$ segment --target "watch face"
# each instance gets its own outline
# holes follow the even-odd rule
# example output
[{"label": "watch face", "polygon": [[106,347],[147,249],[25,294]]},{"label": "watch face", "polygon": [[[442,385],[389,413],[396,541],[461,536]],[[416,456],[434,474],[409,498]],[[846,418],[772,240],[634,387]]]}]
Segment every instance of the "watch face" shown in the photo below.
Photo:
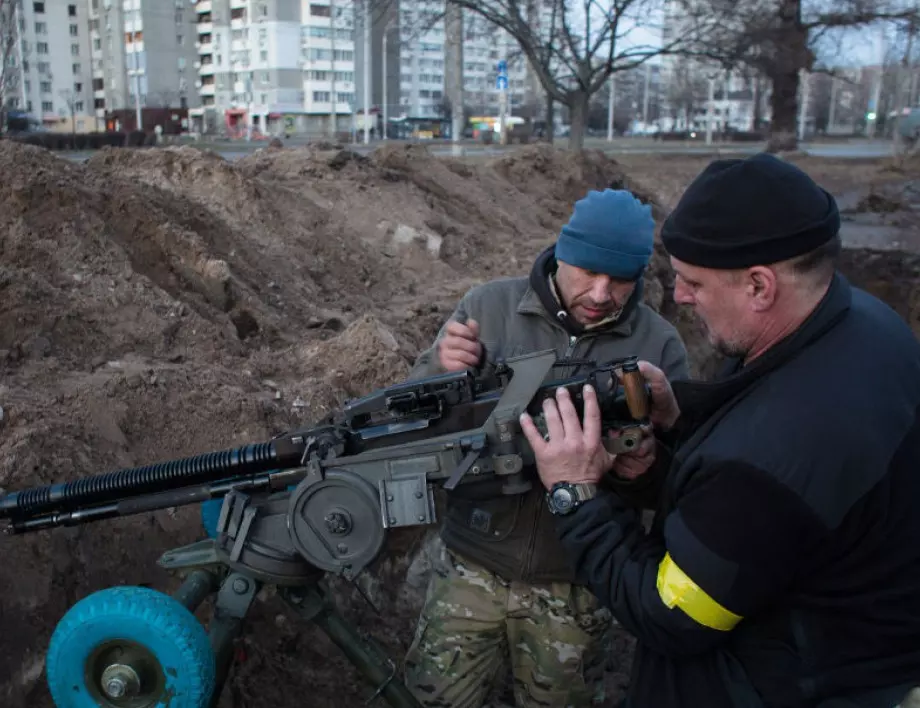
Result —
[{"label": "watch face", "polygon": [[554,491],[552,495],[553,505],[559,513],[565,513],[571,509],[575,500],[572,490],[563,487]]}]

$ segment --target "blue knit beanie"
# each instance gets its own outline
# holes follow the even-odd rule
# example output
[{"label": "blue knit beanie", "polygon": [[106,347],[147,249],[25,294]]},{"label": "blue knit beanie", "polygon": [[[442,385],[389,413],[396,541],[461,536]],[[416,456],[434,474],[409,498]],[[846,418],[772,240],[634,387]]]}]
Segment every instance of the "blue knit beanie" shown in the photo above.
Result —
[{"label": "blue knit beanie", "polygon": [[591,271],[626,280],[637,280],[647,265],[653,250],[654,231],[655,227],[650,205],[644,205],[628,191],[607,189],[603,191],[592,191],[584,198],[576,202],[574,211],[569,221],[562,229],[555,248],[555,255],[558,260]]}]

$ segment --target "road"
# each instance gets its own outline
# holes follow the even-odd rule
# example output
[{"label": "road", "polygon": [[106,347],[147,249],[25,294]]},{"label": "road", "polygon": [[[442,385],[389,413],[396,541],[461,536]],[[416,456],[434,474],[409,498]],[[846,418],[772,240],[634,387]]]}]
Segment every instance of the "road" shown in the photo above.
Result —
[{"label": "road", "polygon": [[[621,154],[730,155],[753,154],[763,149],[764,145],[759,143],[743,144],[720,144],[709,146],[703,144],[663,143],[647,140],[622,139],[618,138],[612,144],[602,139],[587,139],[585,147],[599,149],[612,155]],[[870,159],[890,156],[892,152],[891,143],[886,141],[856,141],[844,143],[800,143],[800,151],[816,157],[843,159]],[[218,144],[206,145],[228,161],[234,161],[252,153],[256,148],[265,147],[265,143],[254,143],[249,146],[244,145],[228,147]],[[464,145],[464,155],[488,157],[499,155],[509,150],[516,150],[520,145],[500,146],[475,145]],[[448,142],[425,142],[432,154],[440,156],[452,156],[452,147]],[[367,154],[381,146],[383,142],[375,142],[368,145],[360,144],[347,146],[359,154]],[[61,153],[63,157],[77,161],[85,161],[93,153],[86,151]]]}]

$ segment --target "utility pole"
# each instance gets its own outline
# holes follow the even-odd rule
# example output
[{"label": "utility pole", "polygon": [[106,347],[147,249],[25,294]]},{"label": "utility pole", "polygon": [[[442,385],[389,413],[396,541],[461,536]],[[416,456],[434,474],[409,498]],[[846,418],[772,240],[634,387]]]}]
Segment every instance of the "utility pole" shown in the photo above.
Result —
[{"label": "utility pole", "polygon": [[651,67],[650,63],[646,62],[643,102],[643,128],[646,132],[648,128],[648,118],[649,96],[650,85]]},{"label": "utility pole", "polygon": [[453,156],[461,156],[464,152],[461,142],[464,126],[464,106],[465,100],[463,74],[463,11],[460,5],[447,0],[445,10],[445,48],[446,58],[445,76],[447,96],[451,109],[451,129],[452,151]]},{"label": "utility pole", "polygon": [[827,131],[832,132],[836,124],[836,107],[837,101],[838,81],[836,77],[831,77],[831,92]]},{"label": "utility pole", "polygon": [[507,131],[506,127],[508,107],[508,87],[507,62],[507,38],[503,33],[501,59],[498,65],[498,73],[496,79],[496,87],[499,91],[499,101],[500,109],[499,113],[500,145],[507,145]]},{"label": "utility pole", "polygon": [[874,83],[873,90],[868,109],[866,132],[868,138],[874,138],[876,132],[878,116],[881,88],[884,76],[885,50],[885,37],[884,30],[879,30],[880,48],[879,72]]},{"label": "utility pole", "polygon": [[387,22],[383,31],[382,44],[382,127],[382,140],[388,140],[388,92],[387,53],[388,35],[392,19]]},{"label": "utility pole", "polygon": [[608,103],[608,114],[607,137],[607,142],[612,142],[614,137],[614,124],[615,102],[615,73],[611,73],[610,80]]},{"label": "utility pole", "polygon": [[131,32],[132,42],[132,49],[134,70],[135,102],[136,130],[142,130],[142,113],[140,101],[140,77],[139,54],[137,48],[137,33],[136,29]]},{"label": "utility pole", "polygon": [[810,99],[810,74],[804,69],[799,71],[800,79],[800,101],[798,123],[798,141],[804,141],[806,130],[808,103]]},{"label": "utility pole", "polygon": [[364,43],[363,60],[364,70],[363,91],[364,95],[363,100],[364,113],[363,117],[364,121],[364,144],[370,143],[370,54],[371,46],[370,35],[371,13],[371,0],[364,0]]},{"label": "utility pole", "polygon": [[706,135],[706,145],[712,145],[712,128],[714,109],[714,93],[715,79],[711,74],[708,78],[708,95],[707,112]]},{"label": "utility pole", "polygon": [[335,0],[330,0],[331,50],[330,48],[331,56],[331,105],[329,129],[329,136],[332,141],[335,141],[337,130],[337,112],[336,91],[335,68],[335,52],[336,18],[337,9],[335,4]]}]

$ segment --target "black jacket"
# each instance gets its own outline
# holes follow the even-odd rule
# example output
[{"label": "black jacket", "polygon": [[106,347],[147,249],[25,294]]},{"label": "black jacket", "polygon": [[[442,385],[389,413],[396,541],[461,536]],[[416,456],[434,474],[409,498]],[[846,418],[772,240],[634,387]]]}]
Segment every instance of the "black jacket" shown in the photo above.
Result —
[{"label": "black jacket", "polygon": [[891,708],[920,676],[920,345],[905,322],[879,300],[851,286],[838,274],[818,309],[799,330],[747,367],[736,367],[716,382],[674,384],[683,415],[661,487],[654,526],[645,534],[636,508],[622,494],[606,493],[557,521],[557,530],[581,581],[590,586],[638,641],[628,702],[629,708],[812,707]]}]

